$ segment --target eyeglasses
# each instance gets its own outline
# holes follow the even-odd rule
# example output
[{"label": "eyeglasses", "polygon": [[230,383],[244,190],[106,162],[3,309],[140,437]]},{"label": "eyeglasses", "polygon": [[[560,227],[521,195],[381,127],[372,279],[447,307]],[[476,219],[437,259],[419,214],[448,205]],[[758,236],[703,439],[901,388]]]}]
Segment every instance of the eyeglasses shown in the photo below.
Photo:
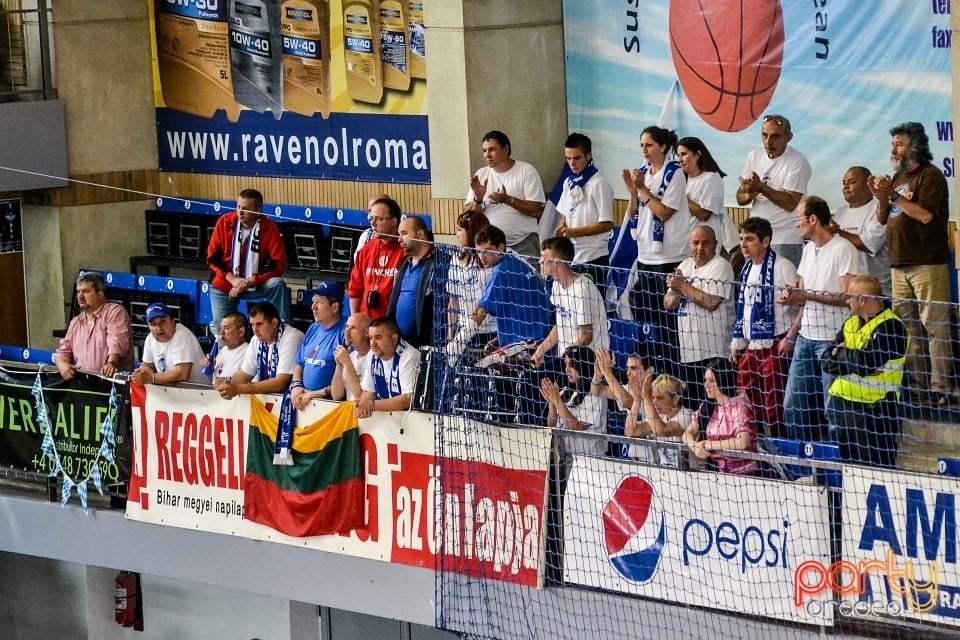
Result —
[{"label": "eyeglasses", "polygon": [[381,224],[385,222],[394,219],[390,217],[385,217],[369,216],[368,219],[371,225]]}]

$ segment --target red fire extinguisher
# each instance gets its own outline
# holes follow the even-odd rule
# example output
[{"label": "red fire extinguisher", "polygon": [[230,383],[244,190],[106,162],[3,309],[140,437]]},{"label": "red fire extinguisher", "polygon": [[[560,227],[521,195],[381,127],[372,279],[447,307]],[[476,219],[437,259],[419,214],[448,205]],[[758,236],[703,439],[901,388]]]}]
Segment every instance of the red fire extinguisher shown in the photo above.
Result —
[{"label": "red fire extinguisher", "polygon": [[126,627],[133,627],[137,630],[143,631],[142,598],[140,587],[140,574],[128,571],[120,571],[115,578],[115,620],[117,624]]}]

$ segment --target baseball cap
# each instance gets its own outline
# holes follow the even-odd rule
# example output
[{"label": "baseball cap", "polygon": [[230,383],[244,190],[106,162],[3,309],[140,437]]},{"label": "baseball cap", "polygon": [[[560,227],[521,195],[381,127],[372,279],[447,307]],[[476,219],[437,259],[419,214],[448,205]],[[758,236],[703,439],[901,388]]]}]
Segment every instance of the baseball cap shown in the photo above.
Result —
[{"label": "baseball cap", "polygon": [[147,322],[150,322],[157,318],[166,316],[167,317],[173,317],[171,312],[167,305],[161,302],[155,302],[148,306],[145,313],[145,318]]},{"label": "baseball cap", "polygon": [[338,301],[342,301],[344,297],[344,291],[342,286],[340,283],[333,281],[320,281],[310,292],[311,296],[316,295],[333,298]]}]

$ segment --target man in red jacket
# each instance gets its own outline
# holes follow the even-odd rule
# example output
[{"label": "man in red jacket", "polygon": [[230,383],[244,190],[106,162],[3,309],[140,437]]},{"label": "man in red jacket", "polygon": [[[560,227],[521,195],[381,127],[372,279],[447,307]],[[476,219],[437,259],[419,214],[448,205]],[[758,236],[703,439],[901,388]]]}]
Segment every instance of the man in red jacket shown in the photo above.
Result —
[{"label": "man in red jacket", "polygon": [[388,197],[381,197],[374,201],[370,209],[371,223],[376,230],[375,237],[366,243],[357,254],[350,276],[347,292],[350,299],[351,313],[361,312],[370,315],[371,321],[386,316],[397,270],[405,255],[403,248],[398,241],[398,228],[402,215],[400,204]]},{"label": "man in red jacket", "polygon": [[225,214],[216,223],[207,252],[207,264],[212,273],[209,292],[213,316],[211,327],[216,328],[224,315],[237,311],[239,299],[265,300],[275,306],[281,318],[287,322],[291,322],[291,304],[289,292],[282,277],[288,263],[280,232],[276,224],[262,215],[263,195],[255,189],[244,189],[238,196],[236,211]]}]

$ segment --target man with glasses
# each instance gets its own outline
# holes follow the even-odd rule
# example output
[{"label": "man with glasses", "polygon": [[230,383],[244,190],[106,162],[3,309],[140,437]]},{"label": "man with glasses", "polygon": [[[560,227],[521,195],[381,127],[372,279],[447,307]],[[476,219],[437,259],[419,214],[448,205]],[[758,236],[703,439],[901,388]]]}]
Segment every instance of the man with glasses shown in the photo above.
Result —
[{"label": "man with glasses", "polygon": [[367,207],[368,214],[367,218],[369,226],[365,229],[363,231],[358,239],[357,245],[354,252],[354,261],[364,245],[375,236],[376,230],[373,221],[375,216],[370,211],[377,199],[390,197],[386,194],[381,192],[381,194],[373,196],[368,200]]},{"label": "man with glasses", "polygon": [[737,201],[740,206],[752,205],[750,215],[764,218],[771,223],[773,230],[772,248],[777,254],[797,264],[801,257],[803,241],[794,224],[794,217],[800,200],[806,191],[812,172],[810,164],[801,153],[788,146],[793,137],[789,119],[779,115],[769,115],[762,118],[762,146],[750,151],[744,163],[737,192]]},{"label": "man with glasses", "polygon": [[849,241],[830,232],[831,215],[829,206],[822,198],[810,196],[801,200],[795,220],[802,237],[810,241],[804,247],[798,271],[799,279],[795,287],[784,290],[779,304],[802,307],[796,321],[778,345],[782,355],[793,353],[784,398],[784,419],[790,439],[808,441],[822,440],[824,393],[833,381],[833,374],[821,372],[820,359],[842,327],[845,318],[846,294],[852,281],[859,273],[859,259],[856,249]]},{"label": "man with glasses", "polygon": [[397,270],[405,255],[404,251],[398,240],[398,229],[402,214],[399,204],[389,197],[382,197],[375,200],[370,209],[371,222],[376,230],[375,238],[365,244],[356,257],[350,276],[347,292],[350,299],[351,313],[363,312],[369,315],[372,320],[386,316]]}]

